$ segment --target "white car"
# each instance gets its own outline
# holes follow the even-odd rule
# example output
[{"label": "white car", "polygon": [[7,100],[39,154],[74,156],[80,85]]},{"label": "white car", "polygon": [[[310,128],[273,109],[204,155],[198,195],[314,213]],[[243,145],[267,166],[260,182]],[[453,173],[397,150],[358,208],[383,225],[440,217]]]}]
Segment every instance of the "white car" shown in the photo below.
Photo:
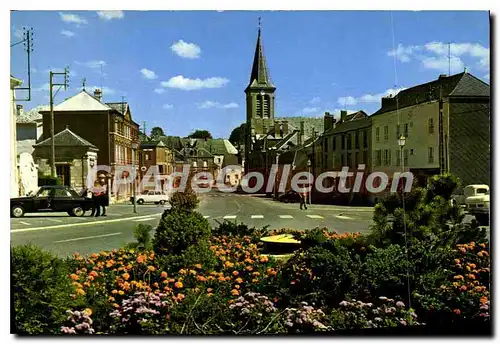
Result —
[{"label": "white car", "polygon": [[482,185],[470,185],[466,187],[472,189],[468,195],[465,200],[466,210],[468,213],[475,216],[477,221],[482,225],[486,225],[489,223],[490,203],[490,191],[488,185],[480,184]]},{"label": "white car", "polygon": [[[169,198],[168,194],[162,191],[154,191],[150,190],[152,191],[146,191],[142,194],[136,196],[136,203],[140,205],[140,204],[149,203],[160,204],[162,205],[168,202],[169,202]],[[134,197],[131,197],[131,201],[133,204],[134,200]]]}]

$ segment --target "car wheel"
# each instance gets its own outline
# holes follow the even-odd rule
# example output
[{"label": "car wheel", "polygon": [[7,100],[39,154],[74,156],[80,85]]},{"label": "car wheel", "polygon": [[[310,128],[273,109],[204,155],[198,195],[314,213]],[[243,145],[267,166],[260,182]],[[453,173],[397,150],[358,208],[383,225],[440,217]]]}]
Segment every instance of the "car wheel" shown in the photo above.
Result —
[{"label": "car wheel", "polygon": [[12,217],[19,218],[23,216],[24,216],[25,212],[23,207],[19,205],[18,205],[11,207],[11,213]]},{"label": "car wheel", "polygon": [[165,204],[165,200],[160,200],[159,203],[160,205],[164,205]]},{"label": "car wheel", "polygon": [[144,204],[144,200],[143,199],[139,199],[137,202],[137,204],[141,205]]},{"label": "car wheel", "polygon": [[83,216],[85,212],[83,208],[80,206],[75,206],[71,211],[72,215],[78,217],[79,217]]}]

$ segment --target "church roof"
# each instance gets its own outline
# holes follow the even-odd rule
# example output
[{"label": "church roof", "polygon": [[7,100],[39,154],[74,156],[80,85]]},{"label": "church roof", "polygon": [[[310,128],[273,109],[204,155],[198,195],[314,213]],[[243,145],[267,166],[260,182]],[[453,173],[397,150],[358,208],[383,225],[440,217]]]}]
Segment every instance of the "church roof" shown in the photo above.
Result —
[{"label": "church roof", "polygon": [[271,81],[269,73],[266,62],[265,56],[263,51],[261,35],[261,30],[259,26],[257,42],[254,57],[250,79],[248,88],[275,88]]},{"label": "church roof", "polygon": [[54,107],[54,111],[108,111],[112,109],[109,106],[100,102],[93,96],[84,90],[71,97],[65,100],[59,104]]}]

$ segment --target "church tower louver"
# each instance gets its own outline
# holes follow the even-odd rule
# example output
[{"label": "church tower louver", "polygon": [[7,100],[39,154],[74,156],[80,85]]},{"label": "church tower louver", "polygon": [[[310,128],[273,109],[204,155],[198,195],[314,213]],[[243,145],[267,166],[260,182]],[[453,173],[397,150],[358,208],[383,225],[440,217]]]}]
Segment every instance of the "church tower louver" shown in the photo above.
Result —
[{"label": "church tower louver", "polygon": [[267,67],[262,45],[260,18],[259,19],[259,25],[257,42],[254,57],[249,84],[245,90],[246,95],[247,115],[247,127],[251,130],[246,134],[245,155],[245,170],[248,171],[249,153],[252,149],[253,139],[257,139],[267,133],[267,131],[273,127],[274,123],[275,95],[276,87],[272,84]]}]

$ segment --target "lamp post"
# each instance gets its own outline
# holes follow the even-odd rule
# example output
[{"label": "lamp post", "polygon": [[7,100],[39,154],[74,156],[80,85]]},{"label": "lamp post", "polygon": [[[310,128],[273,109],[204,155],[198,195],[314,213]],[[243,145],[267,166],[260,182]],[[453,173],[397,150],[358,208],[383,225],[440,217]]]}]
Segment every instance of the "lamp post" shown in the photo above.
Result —
[{"label": "lamp post", "polygon": [[406,143],[406,137],[403,135],[401,135],[398,140],[398,144],[400,147],[401,165],[401,172],[404,172],[404,159],[403,150]]},{"label": "lamp post", "polygon": [[[311,174],[311,166],[312,164],[310,159],[308,159],[307,163],[309,174]],[[311,193],[312,189],[312,186],[311,189],[309,192],[309,204],[311,204],[311,197],[312,191]]]},{"label": "lamp post", "polygon": [[136,168],[135,163],[136,165],[135,159],[136,151],[138,147],[138,143],[133,142],[131,145],[132,151],[132,158],[133,182],[132,186],[133,200],[133,213],[135,214],[137,213],[136,200]]}]

